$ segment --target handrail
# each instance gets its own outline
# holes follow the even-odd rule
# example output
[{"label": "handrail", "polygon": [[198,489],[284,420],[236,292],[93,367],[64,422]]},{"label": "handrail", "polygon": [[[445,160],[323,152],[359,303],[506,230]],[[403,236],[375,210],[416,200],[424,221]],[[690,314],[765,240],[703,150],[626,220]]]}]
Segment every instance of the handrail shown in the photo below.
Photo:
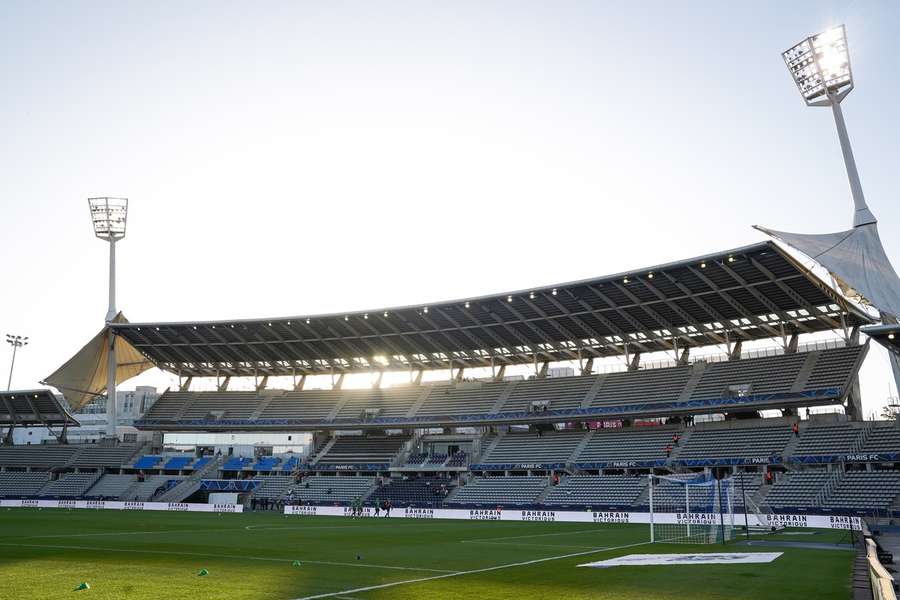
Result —
[{"label": "handrail", "polygon": [[894,587],[894,580],[890,573],[885,569],[878,559],[876,543],[871,539],[866,539],[866,556],[868,564],[870,583],[874,600],[898,600]]}]

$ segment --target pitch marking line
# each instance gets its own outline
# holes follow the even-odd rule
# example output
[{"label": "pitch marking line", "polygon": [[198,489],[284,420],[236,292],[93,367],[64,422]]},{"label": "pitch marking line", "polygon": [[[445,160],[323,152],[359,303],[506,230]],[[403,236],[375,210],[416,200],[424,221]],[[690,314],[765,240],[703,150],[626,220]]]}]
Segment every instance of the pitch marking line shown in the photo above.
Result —
[{"label": "pitch marking line", "polygon": [[614,547],[601,548],[580,552],[513,563],[465,571],[454,572],[433,576],[394,582],[334,592],[302,597],[294,600],[314,600],[322,598],[336,598],[347,595],[410,584],[430,581],[499,570],[541,563],[549,561],[564,559],[607,551],[617,550],[650,544],[650,541]]},{"label": "pitch marking line", "polygon": [[464,540],[459,543],[474,543],[492,545],[498,545],[522,547],[525,546],[529,547],[552,548],[566,548],[589,549],[596,549],[600,547],[596,546],[573,545],[569,544],[535,544],[519,542],[496,542],[485,540]]},{"label": "pitch marking line", "polygon": [[522,539],[544,537],[559,536],[583,533],[600,533],[600,531],[597,527],[592,529],[587,529],[548,533],[511,536],[486,538],[480,538],[461,540],[461,542],[466,543],[488,541]]},{"label": "pitch marking line", "polygon": [[206,558],[219,558],[291,563],[295,560],[308,564],[335,566],[344,566],[409,571],[431,572],[445,574],[456,574],[456,571],[437,569],[376,564],[357,562],[344,562],[313,560],[309,560],[301,558],[285,558],[261,557],[241,555],[211,554],[174,551],[110,548],[87,546],[57,545],[47,544],[28,544],[0,543],[0,546],[51,549],[72,549],[127,553],[187,556]]}]

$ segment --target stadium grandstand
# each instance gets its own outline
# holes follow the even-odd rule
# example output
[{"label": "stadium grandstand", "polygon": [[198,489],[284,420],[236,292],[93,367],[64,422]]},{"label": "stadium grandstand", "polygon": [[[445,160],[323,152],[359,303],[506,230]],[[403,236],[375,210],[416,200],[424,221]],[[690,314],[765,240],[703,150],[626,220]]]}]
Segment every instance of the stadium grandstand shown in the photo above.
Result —
[{"label": "stadium grandstand", "polygon": [[[94,445],[67,444],[63,434],[52,444],[0,447],[0,497],[9,498],[200,502],[223,490],[258,510],[287,504],[346,505],[358,499],[370,504],[418,507],[494,507],[647,510],[649,476],[712,473],[742,482],[747,504],[774,512],[795,511],[888,517],[900,509],[900,429],[895,422],[863,421],[857,379],[872,340],[890,346],[894,329],[828,284],[774,241],[749,246],[596,279],[427,305],[274,319],[176,323],[130,323],[119,315],[96,339],[114,336],[130,367],[124,378],[153,366],[178,375],[182,385],[161,395],[133,424],[142,434],[130,442],[109,439]],[[0,419],[9,426],[75,427],[77,410],[91,397],[66,392],[77,387],[71,368],[105,352],[105,343],[91,343],[51,377],[66,398],[40,391],[0,395]],[[280,452],[271,446],[236,452],[226,445],[178,447],[166,442],[168,434],[280,432],[310,436],[305,451]],[[356,373],[378,373],[375,385],[365,389],[344,388],[344,377]],[[381,386],[383,372],[409,372],[407,384]],[[306,389],[307,379],[329,375],[333,384],[326,389]],[[240,378],[253,378],[253,390],[232,390],[230,383]],[[99,369],[85,377],[99,390],[107,385]],[[269,388],[267,381],[290,376],[290,389]],[[207,377],[216,391],[193,391],[192,384]],[[663,500],[679,486],[669,483],[657,492]],[[425,372],[446,372],[445,379],[424,379]]]}]

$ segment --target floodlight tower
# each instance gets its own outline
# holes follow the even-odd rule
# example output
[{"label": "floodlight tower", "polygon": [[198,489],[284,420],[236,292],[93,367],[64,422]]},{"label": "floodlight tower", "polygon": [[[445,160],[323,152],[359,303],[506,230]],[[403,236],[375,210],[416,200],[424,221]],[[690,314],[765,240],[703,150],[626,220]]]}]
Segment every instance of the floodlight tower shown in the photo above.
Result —
[{"label": "floodlight tower", "polygon": [[807,106],[831,107],[835,121],[855,207],[854,227],[877,222],[866,204],[840,104],[853,89],[854,85],[844,24],[833,29],[808,37],[781,54]]},{"label": "floodlight tower", "polygon": [[6,342],[11,345],[13,350],[8,382],[7,391],[11,390],[11,383],[17,350],[22,347],[28,345],[29,338],[26,336],[6,334]]},{"label": "floodlight tower", "polygon": [[[101,197],[88,199],[95,236],[109,242],[109,300],[106,323],[111,323],[117,315],[116,304],[116,290],[115,243],[124,238],[126,231],[128,200],[124,198]],[[115,336],[111,330],[108,333],[107,373],[107,437],[116,438],[117,413],[116,400],[116,374],[117,366],[116,359]]]}]

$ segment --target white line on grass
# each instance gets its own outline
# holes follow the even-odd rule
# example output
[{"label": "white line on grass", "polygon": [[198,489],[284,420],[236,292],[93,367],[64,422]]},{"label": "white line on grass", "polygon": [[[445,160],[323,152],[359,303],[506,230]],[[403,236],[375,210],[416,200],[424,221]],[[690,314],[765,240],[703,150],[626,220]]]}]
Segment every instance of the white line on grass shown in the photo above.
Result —
[{"label": "white line on grass", "polygon": [[650,544],[650,541],[614,547],[602,548],[557,556],[540,558],[531,560],[488,567],[466,571],[452,572],[440,575],[425,577],[339,591],[335,592],[302,597],[294,600],[314,600],[322,598],[337,597],[364,592],[404,585],[486,572],[535,564],[550,561],[564,559],[607,551],[617,550]]},{"label": "white line on grass", "polygon": [[110,552],[188,556],[214,559],[218,558],[275,562],[284,562],[291,563],[295,560],[308,564],[335,566],[344,566],[381,569],[428,572],[447,574],[455,574],[456,571],[437,569],[376,564],[360,562],[344,562],[313,560],[309,560],[301,558],[285,558],[263,557],[240,555],[212,554],[177,551],[113,548],[105,548],[90,546],[83,546],[40,544],[30,544],[0,543],[0,546],[51,549],[72,549]]},{"label": "white line on grass", "polygon": [[496,542],[488,540],[464,540],[460,543],[471,543],[493,545],[500,545],[521,547],[525,546],[530,547],[557,548],[595,549],[599,546],[569,545],[571,544],[535,544],[519,542],[504,542],[500,541]]},{"label": "white line on grass", "polygon": [[604,530],[597,528],[592,529],[587,529],[567,531],[549,533],[537,534],[521,535],[501,537],[483,538],[460,540],[462,542],[478,542],[488,540],[492,541],[499,540],[528,539],[529,538],[546,537],[568,535],[582,533],[599,533]]}]

